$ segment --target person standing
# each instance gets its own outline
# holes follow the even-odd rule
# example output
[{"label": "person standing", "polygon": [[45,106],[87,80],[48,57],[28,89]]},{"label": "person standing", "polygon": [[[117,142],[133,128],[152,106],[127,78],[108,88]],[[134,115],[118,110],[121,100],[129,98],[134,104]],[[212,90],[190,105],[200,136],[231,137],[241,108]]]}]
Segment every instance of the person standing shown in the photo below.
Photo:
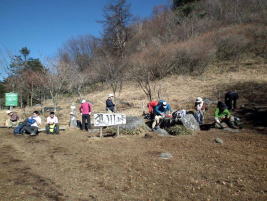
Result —
[{"label": "person standing", "polygon": [[114,105],[112,98],[113,100],[114,95],[113,97],[113,94],[109,94],[108,97],[108,99],[106,101],[106,111],[110,111],[114,113],[115,111],[115,103]]},{"label": "person standing", "polygon": [[[92,104],[86,101],[87,100],[82,100],[82,102],[79,109],[82,116],[82,130],[88,130],[88,127],[90,130],[91,126],[90,117],[92,110]],[[87,129],[85,125],[87,123],[88,125]]]},{"label": "person standing", "polygon": [[228,91],[225,95],[225,103],[228,109],[231,110],[235,110],[236,108],[237,100],[239,97],[238,93],[234,91]]}]

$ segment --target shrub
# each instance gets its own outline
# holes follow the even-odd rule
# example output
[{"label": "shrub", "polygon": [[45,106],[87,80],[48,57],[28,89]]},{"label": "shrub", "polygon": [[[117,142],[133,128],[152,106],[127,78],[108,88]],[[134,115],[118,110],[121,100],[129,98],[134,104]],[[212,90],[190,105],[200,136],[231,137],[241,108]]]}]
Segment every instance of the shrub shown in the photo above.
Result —
[{"label": "shrub", "polygon": [[176,125],[168,128],[166,128],[166,130],[170,135],[176,135],[174,136],[181,135],[192,135],[193,133],[194,132],[188,129],[182,125]]}]

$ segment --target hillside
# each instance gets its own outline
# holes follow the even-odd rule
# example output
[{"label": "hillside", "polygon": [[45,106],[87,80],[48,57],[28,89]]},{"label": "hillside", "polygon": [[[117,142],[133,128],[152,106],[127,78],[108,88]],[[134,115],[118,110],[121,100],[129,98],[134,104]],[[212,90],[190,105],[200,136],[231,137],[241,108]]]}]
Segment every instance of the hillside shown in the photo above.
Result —
[{"label": "hillside", "polygon": [[[175,75],[167,77],[152,84],[157,86],[156,89],[160,89],[160,98],[168,101],[174,110],[183,109],[192,109],[195,98],[199,96],[208,98],[212,100],[224,99],[224,93],[230,90],[236,90],[240,94],[239,105],[248,104],[265,104],[267,99],[266,95],[267,87],[267,66],[265,60],[261,58],[255,58],[253,59],[245,59],[240,62],[239,67],[236,67],[232,62],[222,62],[215,65],[209,66],[210,71],[208,70],[203,74],[199,76],[187,76],[183,75],[179,76]],[[128,82],[123,87],[121,91],[117,95],[117,101],[118,112],[124,113],[128,115],[133,115],[140,116],[143,110],[146,110],[146,105],[148,101],[142,90],[133,82]],[[108,86],[99,88],[93,92],[85,95],[82,97],[92,102],[94,107],[94,112],[104,112],[106,96],[111,92]],[[76,103],[77,109],[79,106],[79,97],[66,97],[62,96],[59,105],[63,110],[58,111],[58,115],[63,125],[68,123],[69,117],[70,107],[73,102]],[[27,107],[22,110],[17,108],[15,110],[24,118],[29,115],[34,109],[41,110],[39,106],[37,107]],[[5,119],[5,110],[0,111],[1,119]],[[51,102],[47,101],[43,106],[53,106]],[[48,113],[43,115],[48,116]]]}]

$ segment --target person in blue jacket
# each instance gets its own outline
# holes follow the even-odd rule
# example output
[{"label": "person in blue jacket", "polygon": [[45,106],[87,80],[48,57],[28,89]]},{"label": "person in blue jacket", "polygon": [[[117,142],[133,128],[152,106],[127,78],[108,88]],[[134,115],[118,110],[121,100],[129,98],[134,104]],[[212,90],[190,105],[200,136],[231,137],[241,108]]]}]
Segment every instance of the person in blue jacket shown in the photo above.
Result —
[{"label": "person in blue jacket", "polygon": [[110,111],[114,113],[115,111],[115,104],[113,102],[112,97],[113,99],[113,94],[109,94],[108,97],[108,99],[106,101],[106,111]]},{"label": "person in blue jacket", "polygon": [[156,106],[154,110],[155,116],[154,120],[152,124],[152,130],[157,129],[159,128],[159,124],[161,119],[163,119],[166,115],[171,114],[172,110],[170,104],[169,105],[166,101],[160,100],[158,105]]}]

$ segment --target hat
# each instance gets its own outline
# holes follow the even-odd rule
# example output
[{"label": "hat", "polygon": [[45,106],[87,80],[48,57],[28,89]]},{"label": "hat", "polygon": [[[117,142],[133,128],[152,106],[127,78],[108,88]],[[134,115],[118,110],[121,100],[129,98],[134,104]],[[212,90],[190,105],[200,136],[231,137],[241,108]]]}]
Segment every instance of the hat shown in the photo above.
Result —
[{"label": "hat", "polygon": [[73,115],[75,113],[71,112],[70,111],[70,115]]},{"label": "hat", "polygon": [[202,102],[204,100],[200,97],[197,97],[196,100],[196,102]]},{"label": "hat", "polygon": [[161,103],[163,104],[161,105],[166,106],[167,104],[167,102],[165,101]]},{"label": "hat", "polygon": [[83,103],[85,103],[87,101],[83,99],[82,102]]},{"label": "hat", "polygon": [[109,94],[108,97],[113,97],[114,95],[113,94]]},{"label": "hat", "polygon": [[8,110],[5,112],[8,114],[12,113],[12,111]]}]

